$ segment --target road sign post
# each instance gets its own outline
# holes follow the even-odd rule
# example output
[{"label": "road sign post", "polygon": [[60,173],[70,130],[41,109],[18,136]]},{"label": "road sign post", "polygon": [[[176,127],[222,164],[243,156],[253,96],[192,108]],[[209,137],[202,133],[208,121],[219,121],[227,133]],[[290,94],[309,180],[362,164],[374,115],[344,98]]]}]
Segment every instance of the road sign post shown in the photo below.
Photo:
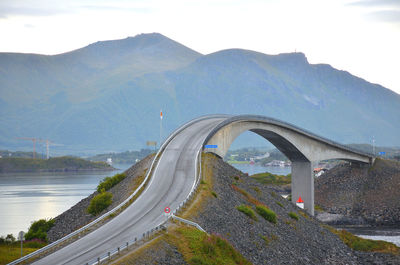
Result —
[{"label": "road sign post", "polygon": [[23,257],[23,243],[24,233],[25,232],[21,231],[19,233],[19,238],[21,242],[21,257]]}]

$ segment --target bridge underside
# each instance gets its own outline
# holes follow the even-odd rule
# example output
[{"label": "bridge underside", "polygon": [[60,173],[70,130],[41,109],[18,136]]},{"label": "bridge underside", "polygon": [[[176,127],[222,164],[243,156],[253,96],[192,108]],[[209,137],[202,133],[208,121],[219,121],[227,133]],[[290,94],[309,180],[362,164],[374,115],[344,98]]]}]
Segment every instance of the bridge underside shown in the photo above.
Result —
[{"label": "bridge underside", "polygon": [[332,142],[325,141],[322,139],[293,127],[257,120],[240,120],[226,123],[216,128],[206,141],[205,144],[210,145],[217,145],[217,148],[208,148],[204,151],[214,153],[221,157],[224,157],[233,141],[241,134],[246,131],[251,131],[261,136],[270,142],[285,155],[292,163],[292,202],[295,203],[301,197],[304,202],[305,209],[312,215],[314,215],[314,188],[313,165],[322,160],[335,159],[339,159],[362,163],[372,163],[372,158],[363,154],[349,150],[348,148]]}]

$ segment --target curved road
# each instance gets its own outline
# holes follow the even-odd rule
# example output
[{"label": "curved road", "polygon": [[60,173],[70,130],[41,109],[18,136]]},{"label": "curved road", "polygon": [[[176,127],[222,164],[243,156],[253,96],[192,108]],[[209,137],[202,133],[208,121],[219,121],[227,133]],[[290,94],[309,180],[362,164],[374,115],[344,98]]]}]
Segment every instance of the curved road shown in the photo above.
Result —
[{"label": "curved road", "polygon": [[80,239],[34,263],[35,264],[84,264],[98,257],[135,238],[140,238],[144,232],[156,227],[164,222],[168,218],[164,215],[163,210],[166,206],[170,207],[172,212],[183,202],[190,192],[196,180],[195,171],[196,166],[195,164],[197,153],[202,147],[203,142],[208,135],[213,129],[216,126],[226,118],[220,117],[214,117],[196,121],[181,131],[169,142],[161,156],[154,172],[147,187],[134,203],[109,222],[101,227]]}]

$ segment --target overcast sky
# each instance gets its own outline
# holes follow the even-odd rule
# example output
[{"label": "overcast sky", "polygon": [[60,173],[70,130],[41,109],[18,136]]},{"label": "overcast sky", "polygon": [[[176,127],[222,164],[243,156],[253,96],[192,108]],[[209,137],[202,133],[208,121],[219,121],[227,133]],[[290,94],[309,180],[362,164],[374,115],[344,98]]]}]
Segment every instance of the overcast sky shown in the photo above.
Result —
[{"label": "overcast sky", "polygon": [[254,50],[268,54],[299,51],[304,52],[310,63],[327,63],[338,69],[346,70],[373,83],[378,83],[400,94],[400,0],[167,0],[8,0],[0,0],[0,52],[16,52],[50,54],[62,53],[85,46],[96,41],[123,38],[142,33],[158,32],[204,54],[230,48],[241,48]]}]

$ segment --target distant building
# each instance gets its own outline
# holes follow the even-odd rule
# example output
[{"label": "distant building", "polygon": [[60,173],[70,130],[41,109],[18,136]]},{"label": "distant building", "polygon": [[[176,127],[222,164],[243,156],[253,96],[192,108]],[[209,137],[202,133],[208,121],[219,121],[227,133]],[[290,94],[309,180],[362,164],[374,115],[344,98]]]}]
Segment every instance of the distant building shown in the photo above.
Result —
[{"label": "distant building", "polygon": [[107,158],[106,163],[110,165],[112,165],[112,158]]}]

